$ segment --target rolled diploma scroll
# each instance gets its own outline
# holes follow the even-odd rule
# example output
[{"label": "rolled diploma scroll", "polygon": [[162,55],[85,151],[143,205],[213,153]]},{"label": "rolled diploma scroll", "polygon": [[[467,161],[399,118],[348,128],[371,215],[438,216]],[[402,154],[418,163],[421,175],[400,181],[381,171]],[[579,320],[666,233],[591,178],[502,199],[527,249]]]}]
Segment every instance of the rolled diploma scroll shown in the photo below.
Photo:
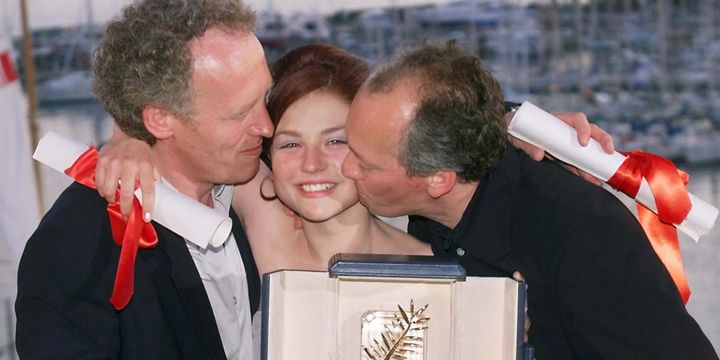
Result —
[{"label": "rolled diploma scroll", "polygon": [[[206,248],[208,243],[217,246],[221,245],[227,238],[232,228],[232,222],[228,215],[224,217],[191,198],[172,189],[160,182],[156,182],[155,187],[156,198],[154,208],[153,220],[191,241]],[[63,173],[90,147],[75,140],[53,132],[48,132],[39,142],[33,158],[50,167]],[[140,190],[136,190],[135,195],[142,202]]]},{"label": "rolled diploma scroll", "polygon": [[[605,153],[598,142],[592,139],[585,148],[578,143],[576,130],[561,120],[531,103],[526,101],[517,109],[507,131],[513,136],[544,149],[557,158],[586,172],[606,182],[612,177],[625,160],[625,156],[617,152],[610,154]],[[685,220],[680,224],[675,224],[679,229],[696,241],[710,230],[718,217],[718,209],[693,195],[689,194],[692,207]],[[635,200],[657,213],[655,201],[647,181],[643,179]]]}]

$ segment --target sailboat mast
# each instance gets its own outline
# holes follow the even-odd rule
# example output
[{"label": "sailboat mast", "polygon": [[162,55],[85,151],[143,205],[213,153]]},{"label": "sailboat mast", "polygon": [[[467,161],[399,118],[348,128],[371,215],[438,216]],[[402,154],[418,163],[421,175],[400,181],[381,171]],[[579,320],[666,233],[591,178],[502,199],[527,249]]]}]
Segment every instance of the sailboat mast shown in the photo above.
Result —
[{"label": "sailboat mast", "polygon": [[89,32],[89,30],[94,22],[94,15],[93,11],[92,0],[86,0],[87,16],[87,28]]},{"label": "sailboat mast", "polygon": [[[712,44],[716,41],[715,8],[715,0],[706,0],[703,2],[704,8],[703,12],[704,16],[704,21],[705,25],[702,31],[704,35],[705,39],[706,48],[709,48],[708,45]],[[707,74],[708,84],[708,90],[712,93],[720,89],[716,80],[717,66],[713,60],[709,51],[705,51],[705,69]]]},{"label": "sailboat mast", "polygon": [[[32,49],[32,36],[29,28],[28,13],[26,0],[20,0],[22,33],[23,39],[23,56],[25,71],[25,87],[28,100],[28,116],[29,126],[33,144],[33,149],[37,146],[39,139],[39,132],[36,120],[37,116],[37,106],[38,102],[37,97],[36,86],[35,67]],[[33,161],[33,167],[35,174],[37,192],[40,212],[44,214],[42,178],[38,161]]]},{"label": "sailboat mast", "polygon": [[585,81],[586,73],[583,62],[584,54],[584,41],[583,43],[584,32],[582,14],[582,9],[579,0],[572,0],[572,4],[574,9],[574,16],[576,40],[576,48],[577,54],[576,58],[577,64],[576,62],[578,77],[578,88],[580,92],[585,91]]},{"label": "sailboat mast", "polygon": [[658,21],[657,25],[658,27],[659,47],[660,73],[660,82],[659,86],[662,92],[665,93],[669,90],[667,74],[668,72],[668,36],[667,32],[668,26],[668,5],[666,0],[657,0]]},{"label": "sailboat mast", "polygon": [[560,30],[559,7],[557,0],[551,0],[550,5],[551,40],[551,56],[548,62],[550,69],[551,78],[550,85],[550,93],[554,95],[561,92],[561,85],[558,78],[558,70],[559,64],[563,61],[561,53],[562,53],[562,46]]}]

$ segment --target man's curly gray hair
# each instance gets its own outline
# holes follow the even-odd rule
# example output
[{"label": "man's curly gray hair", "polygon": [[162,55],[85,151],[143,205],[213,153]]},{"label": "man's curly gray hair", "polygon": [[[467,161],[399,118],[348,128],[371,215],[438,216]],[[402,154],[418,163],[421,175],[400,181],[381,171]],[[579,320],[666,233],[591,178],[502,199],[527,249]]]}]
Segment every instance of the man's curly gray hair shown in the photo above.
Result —
[{"label": "man's curly gray hair", "polygon": [[233,31],[252,32],[255,28],[256,14],[240,0],[141,0],[126,7],[121,16],[108,22],[102,39],[94,54],[93,70],[94,74],[93,88],[96,96],[126,134],[145,141],[152,145],[157,140],[143,127],[142,110],[148,105],[160,107],[188,121],[192,116],[192,61],[188,45],[192,39],[202,36],[208,28],[218,28]]}]

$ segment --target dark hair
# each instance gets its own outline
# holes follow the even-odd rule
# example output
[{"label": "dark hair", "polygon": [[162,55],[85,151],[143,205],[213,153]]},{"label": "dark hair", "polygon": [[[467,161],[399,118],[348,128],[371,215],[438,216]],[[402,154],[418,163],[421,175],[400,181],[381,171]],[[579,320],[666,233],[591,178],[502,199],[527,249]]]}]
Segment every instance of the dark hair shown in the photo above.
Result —
[{"label": "dark hair", "polygon": [[480,59],[464,51],[451,42],[440,45],[425,42],[417,48],[401,54],[390,63],[378,69],[369,79],[367,87],[370,93],[389,92],[401,84],[409,83],[417,87],[418,105],[414,119],[410,124],[396,154],[399,162],[407,171],[409,176],[425,176],[440,170],[454,170],[462,181],[481,181],[492,168],[496,167],[506,147],[505,127],[503,122],[504,108],[503,96],[499,83],[483,65]]},{"label": "dark hair", "polygon": [[255,13],[239,0],[140,0],[126,7],[121,16],[108,22],[101,41],[94,53],[93,71],[94,75],[93,88],[96,95],[105,108],[114,118],[117,124],[126,134],[145,141],[152,145],[156,140],[144,127],[142,113],[144,107],[151,104],[165,109],[183,119],[190,119],[193,113],[192,104],[192,61],[188,44],[192,40],[203,35],[207,29],[215,27],[230,31],[253,32],[255,25]]},{"label": "dark hair", "polygon": [[[336,94],[350,103],[362,84],[367,78],[369,74],[369,66],[366,61],[342,49],[326,44],[317,43],[301,46],[285,54],[272,65],[271,72],[274,83],[267,100],[267,108],[270,117],[276,127],[285,112],[292,104],[311,92],[321,89]],[[265,140],[265,152],[269,153],[270,140]]]}]

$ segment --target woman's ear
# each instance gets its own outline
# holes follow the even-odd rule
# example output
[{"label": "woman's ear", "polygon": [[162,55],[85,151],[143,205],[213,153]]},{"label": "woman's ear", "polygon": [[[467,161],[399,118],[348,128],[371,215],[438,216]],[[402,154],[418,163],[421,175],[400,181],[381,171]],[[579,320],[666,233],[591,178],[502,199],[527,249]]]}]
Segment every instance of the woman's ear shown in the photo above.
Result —
[{"label": "woman's ear", "polygon": [[427,185],[428,183],[427,191],[430,196],[435,199],[439,198],[451,191],[455,184],[457,179],[457,172],[448,170],[444,170],[442,171],[438,171],[426,177]]},{"label": "woman's ear", "polygon": [[172,122],[178,120],[166,110],[149,105],[144,108],[142,113],[144,126],[151,134],[159,140],[168,139],[173,133]]}]

